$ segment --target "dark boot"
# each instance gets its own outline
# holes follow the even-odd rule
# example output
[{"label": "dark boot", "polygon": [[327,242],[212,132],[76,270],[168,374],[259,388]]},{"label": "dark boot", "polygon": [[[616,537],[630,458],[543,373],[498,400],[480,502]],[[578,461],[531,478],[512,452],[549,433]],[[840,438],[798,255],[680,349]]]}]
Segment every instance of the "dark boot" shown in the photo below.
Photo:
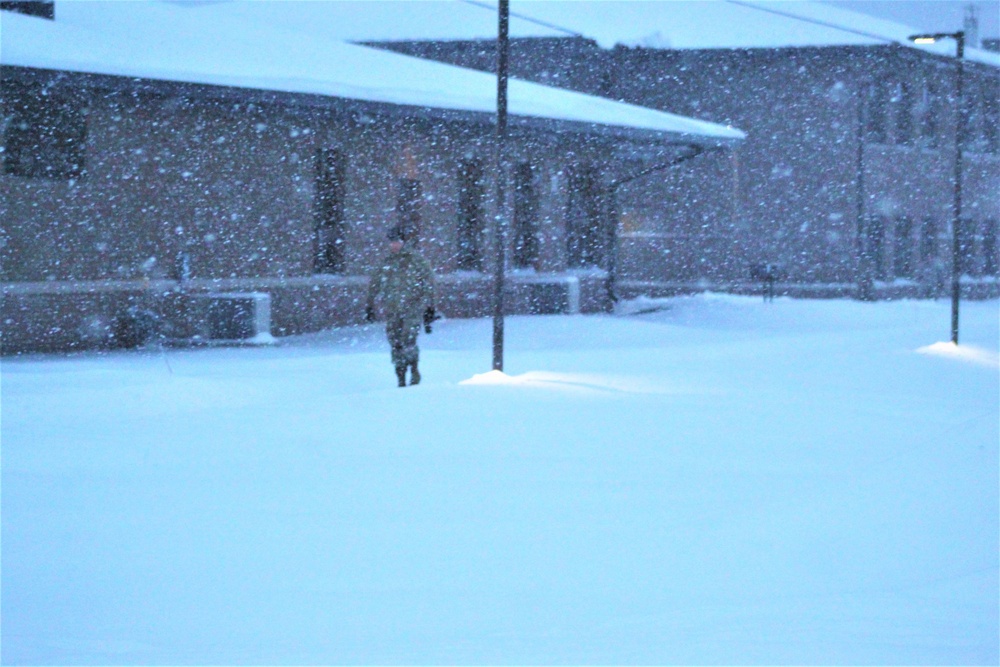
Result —
[{"label": "dark boot", "polygon": [[416,361],[410,365],[411,373],[411,378],[410,385],[416,385],[420,383],[421,378]]},{"label": "dark boot", "polygon": [[396,366],[396,374],[398,382],[399,387],[406,387],[406,366]]}]

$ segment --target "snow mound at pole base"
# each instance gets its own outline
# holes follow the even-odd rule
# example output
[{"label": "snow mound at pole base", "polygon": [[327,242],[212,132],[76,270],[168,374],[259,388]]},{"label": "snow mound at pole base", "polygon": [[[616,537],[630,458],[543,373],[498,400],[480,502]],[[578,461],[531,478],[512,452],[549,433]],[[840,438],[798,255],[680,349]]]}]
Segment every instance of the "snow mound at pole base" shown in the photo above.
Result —
[{"label": "snow mound at pole base", "polygon": [[989,350],[977,347],[964,345],[957,345],[951,342],[940,342],[916,349],[917,353],[948,358],[990,367],[1000,367],[1000,356]]}]

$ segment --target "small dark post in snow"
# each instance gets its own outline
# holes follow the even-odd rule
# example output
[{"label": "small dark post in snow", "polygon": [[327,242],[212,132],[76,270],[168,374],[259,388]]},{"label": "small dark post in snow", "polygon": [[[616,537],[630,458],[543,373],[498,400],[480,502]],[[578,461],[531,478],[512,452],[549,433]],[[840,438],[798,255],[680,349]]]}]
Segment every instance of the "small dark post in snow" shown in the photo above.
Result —
[{"label": "small dark post in snow", "polygon": [[500,0],[498,10],[497,67],[497,123],[495,145],[496,191],[494,237],[496,256],[493,297],[493,369],[503,371],[504,332],[503,303],[506,233],[505,224],[505,148],[507,124],[507,90],[509,39],[509,0]]}]

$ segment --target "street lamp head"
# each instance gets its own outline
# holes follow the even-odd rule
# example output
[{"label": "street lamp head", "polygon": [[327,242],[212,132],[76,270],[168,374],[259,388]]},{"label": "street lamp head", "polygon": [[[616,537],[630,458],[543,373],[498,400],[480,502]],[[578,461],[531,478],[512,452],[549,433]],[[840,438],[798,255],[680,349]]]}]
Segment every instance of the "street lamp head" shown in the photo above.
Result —
[{"label": "street lamp head", "polygon": [[917,44],[932,44],[942,39],[964,40],[965,32],[963,31],[952,33],[944,33],[922,34],[912,35],[908,37],[908,40]]}]

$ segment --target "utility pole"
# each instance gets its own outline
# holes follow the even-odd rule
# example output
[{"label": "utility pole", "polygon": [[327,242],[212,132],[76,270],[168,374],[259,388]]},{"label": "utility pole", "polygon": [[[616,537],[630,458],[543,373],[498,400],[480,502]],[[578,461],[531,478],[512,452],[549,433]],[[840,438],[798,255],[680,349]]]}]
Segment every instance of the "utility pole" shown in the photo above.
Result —
[{"label": "utility pole", "polygon": [[503,371],[504,335],[504,299],[503,301],[506,239],[505,216],[505,148],[507,129],[507,90],[509,43],[509,0],[499,0],[498,15],[497,60],[497,122],[495,142],[495,168],[496,190],[494,236],[496,259],[493,295],[493,369]]},{"label": "utility pole", "polygon": [[965,33],[961,31],[955,33],[957,66],[956,84],[957,96],[956,153],[955,162],[953,212],[953,256],[952,279],[952,313],[951,332],[952,342],[958,346],[959,326],[959,312],[962,245],[961,241],[963,158],[966,129],[966,118],[963,87],[964,71],[964,53]]}]

